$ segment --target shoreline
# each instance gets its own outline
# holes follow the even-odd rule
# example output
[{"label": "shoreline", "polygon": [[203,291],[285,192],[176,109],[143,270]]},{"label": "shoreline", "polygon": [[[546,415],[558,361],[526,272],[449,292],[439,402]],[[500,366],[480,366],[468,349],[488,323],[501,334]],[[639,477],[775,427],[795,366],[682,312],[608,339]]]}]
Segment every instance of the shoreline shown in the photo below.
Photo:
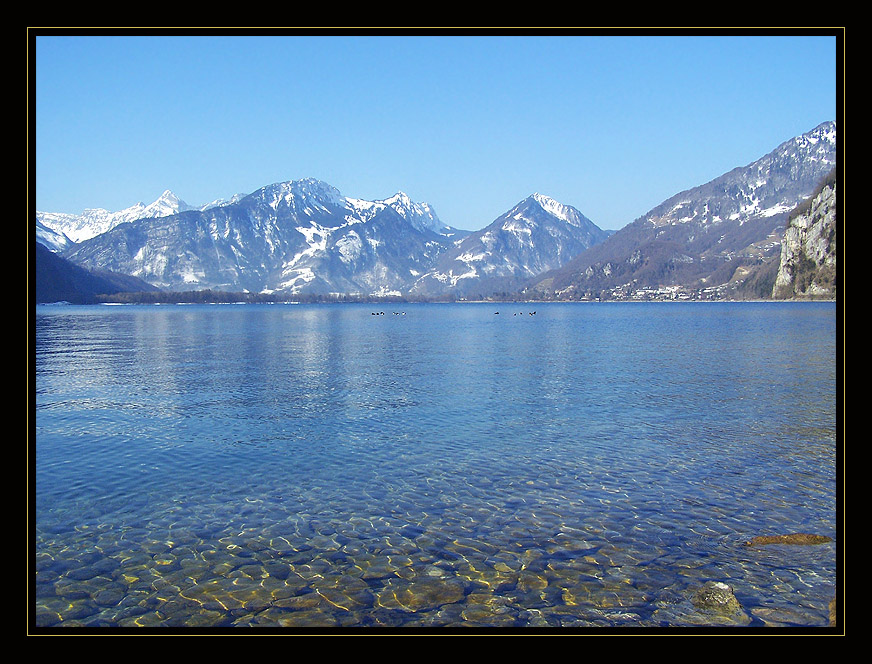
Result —
[{"label": "shoreline", "polygon": [[810,298],[793,298],[787,299],[701,299],[637,300],[633,299],[617,300],[468,300],[442,301],[390,300],[315,300],[235,301],[201,301],[179,300],[155,301],[119,301],[71,302],[67,301],[37,302],[35,306],[172,306],[209,305],[218,306],[262,305],[370,305],[381,304],[424,305],[464,305],[468,304],[489,305],[540,305],[545,306],[553,304],[603,305],[614,304],[749,304],[782,303],[787,304],[820,303],[838,304],[838,299]]}]

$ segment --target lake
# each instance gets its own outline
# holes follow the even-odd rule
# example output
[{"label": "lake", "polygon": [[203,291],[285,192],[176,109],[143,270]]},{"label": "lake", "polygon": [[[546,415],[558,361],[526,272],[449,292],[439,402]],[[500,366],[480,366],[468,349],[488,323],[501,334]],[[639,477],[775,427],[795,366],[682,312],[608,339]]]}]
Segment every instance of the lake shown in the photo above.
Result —
[{"label": "lake", "polygon": [[[837,311],[835,303],[775,303],[550,303],[36,306],[34,333],[34,414],[30,444],[33,563],[31,609],[39,627],[299,628],[375,627],[394,630],[422,627],[514,628],[825,627],[837,580]],[[712,580],[729,584],[742,609],[728,614],[700,606],[696,593]],[[745,546],[754,536],[808,532],[833,538],[824,544]]]}]

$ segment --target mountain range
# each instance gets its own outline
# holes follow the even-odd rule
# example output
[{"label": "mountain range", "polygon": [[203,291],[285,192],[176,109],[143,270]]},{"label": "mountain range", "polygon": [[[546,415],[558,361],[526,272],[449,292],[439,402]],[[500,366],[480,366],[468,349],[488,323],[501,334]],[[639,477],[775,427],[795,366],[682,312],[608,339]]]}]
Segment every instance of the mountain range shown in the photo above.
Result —
[{"label": "mountain range", "polygon": [[220,199],[197,208],[190,206],[169,190],[165,190],[159,198],[149,205],[139,202],[121,211],[111,212],[102,208],[89,208],[79,215],[63,213],[37,212],[37,219],[44,229],[60,236],[65,236],[65,246],[84,241],[103,233],[122,223],[134,221],[145,218],[164,217],[195,209],[205,210],[235,202],[243,196],[239,193],[228,200]]},{"label": "mountain range", "polygon": [[656,291],[692,293],[737,292],[747,276],[779,255],[788,214],[811,196],[822,179],[835,168],[836,125],[831,121],[785,143],[755,162],[672,197],[617,232],[603,231],[576,209],[535,192],[477,232],[462,231],[442,222],[429,204],[415,202],[402,192],[378,202],[346,197],[326,182],[305,179],[268,185],[252,193],[191,208],[168,190],[151,205],[138,204],[119,213],[88,209],[81,216],[37,212],[36,239],[56,255],[83,269],[129,275],[160,289],[172,291],[212,290],[286,295],[341,294],[384,296],[485,298],[499,294],[545,299],[615,299]]}]

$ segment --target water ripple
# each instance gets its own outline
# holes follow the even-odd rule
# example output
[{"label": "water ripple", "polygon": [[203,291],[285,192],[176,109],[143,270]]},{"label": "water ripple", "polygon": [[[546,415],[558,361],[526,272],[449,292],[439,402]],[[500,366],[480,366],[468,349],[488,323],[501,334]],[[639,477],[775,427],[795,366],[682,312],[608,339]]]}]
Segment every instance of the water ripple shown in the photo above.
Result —
[{"label": "water ripple", "polygon": [[835,542],[810,548],[757,550],[742,545],[755,534],[800,531],[836,536],[835,318],[831,306],[537,306],[536,317],[498,317],[485,305],[409,305],[404,317],[370,317],[368,307],[40,307],[36,329],[36,617],[41,626],[228,626],[417,626],[572,627],[677,625],[696,619],[681,608],[691,592],[710,579],[731,583],[754,625],[825,625],[835,578]]}]

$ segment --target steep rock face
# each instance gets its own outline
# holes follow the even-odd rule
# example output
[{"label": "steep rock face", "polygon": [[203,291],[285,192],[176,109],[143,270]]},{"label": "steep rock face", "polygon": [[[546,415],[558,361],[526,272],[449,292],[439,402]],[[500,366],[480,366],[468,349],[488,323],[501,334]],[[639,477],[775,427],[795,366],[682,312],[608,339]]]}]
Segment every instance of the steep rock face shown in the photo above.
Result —
[{"label": "steep rock face", "polygon": [[776,298],[805,297],[836,297],[837,186],[834,173],[823,184],[807,205],[801,206],[791,218],[785,231],[782,243],[780,263],[772,295]]}]

